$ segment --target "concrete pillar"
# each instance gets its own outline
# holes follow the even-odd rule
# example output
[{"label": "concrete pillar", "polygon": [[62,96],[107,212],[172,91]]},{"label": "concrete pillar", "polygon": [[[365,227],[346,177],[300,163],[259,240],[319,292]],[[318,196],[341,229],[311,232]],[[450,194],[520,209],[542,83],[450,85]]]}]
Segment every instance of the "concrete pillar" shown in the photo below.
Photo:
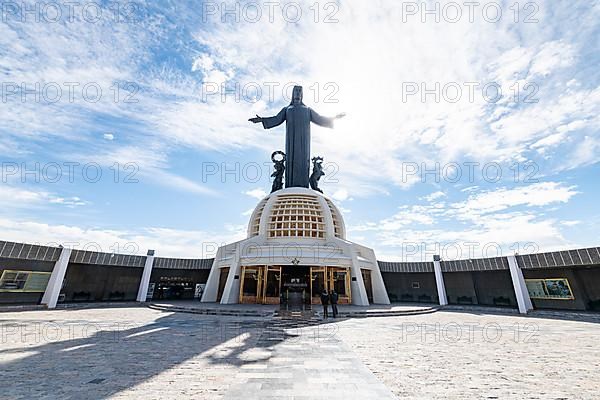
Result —
[{"label": "concrete pillar", "polygon": [[72,250],[73,249],[62,247],[62,249],[59,258],[55,264],[45,291],[40,304],[45,304],[50,309],[56,308],[57,303],[67,269]]},{"label": "concrete pillar", "polygon": [[524,277],[520,268],[514,255],[512,255],[507,257],[509,268],[517,302],[520,314],[526,314],[529,310],[533,310],[533,306],[525,282]]},{"label": "concrete pillar", "polygon": [[439,300],[439,304],[442,306],[448,305],[448,302],[446,292],[443,275],[441,268],[440,257],[439,255],[435,255],[433,260],[434,266],[434,270],[435,276],[438,295]]},{"label": "concrete pillar", "polygon": [[216,255],[211,268],[201,300],[201,302],[217,302],[219,280],[220,278],[220,270],[218,260],[220,260],[221,253],[221,248],[219,248]]},{"label": "concrete pillar", "polygon": [[154,250],[148,250],[143,271],[136,300],[139,302],[145,302],[146,300],[149,284],[153,266],[154,258]]},{"label": "concrete pillar", "polygon": [[352,304],[359,306],[369,306],[368,298],[365,286],[359,264],[356,260],[356,256],[353,256],[352,265],[350,269],[351,281],[351,286]]}]

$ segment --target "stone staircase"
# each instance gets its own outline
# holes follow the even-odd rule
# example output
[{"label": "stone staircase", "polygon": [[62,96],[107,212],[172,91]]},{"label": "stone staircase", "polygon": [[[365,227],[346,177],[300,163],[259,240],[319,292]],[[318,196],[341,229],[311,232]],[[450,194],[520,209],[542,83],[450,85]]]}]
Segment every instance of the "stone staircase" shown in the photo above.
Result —
[{"label": "stone staircase", "polygon": [[438,306],[433,306],[431,307],[425,307],[416,309],[396,310],[376,310],[354,311],[340,311],[338,314],[338,318],[356,318],[379,317],[407,316],[427,314],[437,312],[442,307]]},{"label": "stone staircase", "polygon": [[261,318],[273,316],[273,311],[269,310],[262,310],[238,308],[212,308],[208,307],[188,306],[167,304],[151,303],[146,306],[151,309],[162,311],[188,313],[194,314],[209,315],[229,316],[248,317],[256,317]]},{"label": "stone staircase", "polygon": [[[179,304],[151,303],[146,306],[156,310],[171,312],[177,312],[207,315],[211,315],[265,318],[274,318],[283,321],[296,321],[300,323],[312,321],[322,321],[322,307],[316,307],[306,306],[283,308],[262,308],[261,306],[249,308],[244,305],[234,305],[226,307],[195,304]],[[337,319],[378,317],[411,316],[432,313],[437,311],[442,307],[436,306],[421,306],[419,307],[410,307],[385,309],[381,308],[369,309],[345,309],[341,308]],[[329,321],[333,321],[331,313],[331,309]]]},{"label": "stone staircase", "polygon": [[311,319],[315,317],[315,312],[312,310],[276,310],[274,316],[277,317],[287,319]]}]

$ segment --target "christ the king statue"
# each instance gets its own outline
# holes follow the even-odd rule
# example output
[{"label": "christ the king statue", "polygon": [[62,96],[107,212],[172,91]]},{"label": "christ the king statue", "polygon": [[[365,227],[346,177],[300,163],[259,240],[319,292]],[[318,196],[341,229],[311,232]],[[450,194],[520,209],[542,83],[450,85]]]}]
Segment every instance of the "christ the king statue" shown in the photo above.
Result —
[{"label": "christ the king statue", "polygon": [[310,143],[311,139],[310,128],[311,122],[324,127],[333,128],[334,121],[345,116],[343,113],[331,118],[321,116],[303,103],[303,90],[301,86],[294,86],[292,96],[292,100],[290,105],[284,108],[275,116],[264,118],[257,116],[248,120],[254,123],[262,123],[265,130],[279,126],[285,121],[286,123],[286,152],[285,187],[309,187],[310,159]]}]

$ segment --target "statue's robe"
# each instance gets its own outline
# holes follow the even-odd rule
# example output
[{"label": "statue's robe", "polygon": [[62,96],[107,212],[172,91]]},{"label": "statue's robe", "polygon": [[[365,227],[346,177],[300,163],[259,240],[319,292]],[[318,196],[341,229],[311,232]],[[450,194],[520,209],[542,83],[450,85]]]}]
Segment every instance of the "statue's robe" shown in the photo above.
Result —
[{"label": "statue's robe", "polygon": [[303,104],[293,104],[284,108],[275,116],[261,119],[264,129],[268,129],[281,125],[285,120],[286,124],[286,156],[285,187],[309,187],[310,163],[310,144],[311,140],[310,127],[311,122],[324,127],[333,128],[334,118],[323,117],[313,110]]}]

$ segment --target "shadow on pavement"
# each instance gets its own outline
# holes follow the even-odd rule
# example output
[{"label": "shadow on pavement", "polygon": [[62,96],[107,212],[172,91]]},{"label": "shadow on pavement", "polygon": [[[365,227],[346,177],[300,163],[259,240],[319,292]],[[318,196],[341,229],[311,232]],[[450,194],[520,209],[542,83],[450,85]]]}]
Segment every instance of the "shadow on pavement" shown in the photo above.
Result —
[{"label": "shadow on pavement", "polygon": [[[201,354],[203,359],[194,362],[200,367],[211,368],[218,365],[229,366],[239,366],[267,361],[271,355],[260,351],[283,342],[297,340],[303,327],[315,326],[324,341],[330,335],[335,335],[336,329],[327,329],[327,325],[340,319],[327,321],[204,316],[179,313],[170,313],[146,324],[90,322],[80,320],[54,321],[29,321],[0,318],[2,330],[2,350],[0,355],[2,370],[3,394],[11,398],[41,398],[47,396],[51,398],[95,399],[106,398],[142,383]],[[224,392],[232,382],[224,382],[220,390]]]}]

